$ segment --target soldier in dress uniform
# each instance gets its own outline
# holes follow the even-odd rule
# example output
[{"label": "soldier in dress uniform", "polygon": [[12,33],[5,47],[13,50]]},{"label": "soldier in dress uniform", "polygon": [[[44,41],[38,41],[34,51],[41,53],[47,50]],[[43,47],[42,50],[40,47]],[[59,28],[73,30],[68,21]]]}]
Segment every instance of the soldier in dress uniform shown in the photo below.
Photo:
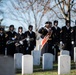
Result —
[{"label": "soldier in dress uniform", "polygon": [[6,41],[4,30],[4,28],[0,27],[0,53],[1,55],[5,55],[5,53]]},{"label": "soldier in dress uniform", "polygon": [[64,44],[64,50],[68,50],[70,53],[71,56],[71,48],[72,50],[71,46],[72,48],[71,39],[72,41],[71,36],[72,32],[72,28],[69,23],[70,23],[69,20],[66,20],[66,26],[63,26],[61,32],[61,42],[60,43]]},{"label": "soldier in dress uniform", "polygon": [[7,55],[12,56],[14,56],[15,50],[15,45],[16,33],[14,30],[14,25],[10,25],[9,27],[9,31],[7,32],[6,33],[6,38],[7,42],[6,40],[7,48]]},{"label": "soldier in dress uniform", "polygon": [[52,28],[51,29],[52,25],[52,22],[48,21],[45,23],[45,27],[42,27],[39,31],[39,33],[43,36],[42,39],[43,37],[42,41],[41,54],[42,55],[45,53],[50,53],[54,54],[53,45],[53,41]]},{"label": "soldier in dress uniform", "polygon": [[34,49],[36,45],[36,35],[34,31],[33,30],[33,26],[31,25],[29,25],[28,29],[29,30],[24,33],[25,35],[25,36],[27,43],[26,42],[25,45],[27,44],[27,46],[25,46],[26,52],[24,53],[27,54],[31,54],[31,51],[34,50]]},{"label": "soldier in dress uniform", "polygon": [[15,44],[16,48],[16,52],[19,53],[23,53],[24,55],[24,43],[25,39],[24,36],[23,29],[24,28],[20,27],[18,28],[18,32],[16,36],[16,43]]},{"label": "soldier in dress uniform", "polygon": [[55,49],[54,51],[56,58],[57,61],[58,53],[60,50],[59,50],[60,38],[60,32],[61,30],[58,26],[58,21],[56,19],[54,22],[54,26],[52,28],[53,32],[54,44],[54,49]]}]

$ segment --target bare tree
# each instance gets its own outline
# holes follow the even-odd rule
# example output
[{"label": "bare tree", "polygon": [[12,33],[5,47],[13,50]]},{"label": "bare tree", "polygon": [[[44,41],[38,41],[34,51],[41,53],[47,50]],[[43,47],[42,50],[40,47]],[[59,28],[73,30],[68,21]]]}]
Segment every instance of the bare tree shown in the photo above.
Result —
[{"label": "bare tree", "polygon": [[[71,18],[73,17],[72,15],[74,14],[71,14],[71,12],[74,13],[73,11],[76,11],[74,9],[75,8],[75,4],[76,4],[75,2],[75,0],[55,0],[55,2],[56,4],[59,3],[58,5],[59,10],[61,11],[62,17],[61,18],[65,19],[65,20],[69,20],[72,21],[72,19]],[[62,2],[61,1],[62,1]],[[61,3],[60,3],[61,2]]]},{"label": "bare tree", "polygon": [[[53,0],[8,0],[8,4],[7,2],[5,3],[6,9],[8,11],[5,12],[4,10],[4,12],[8,14],[8,13],[10,14],[6,17],[8,17],[13,20],[17,20],[21,25],[25,27],[25,25],[21,22],[23,22],[27,25],[31,24],[35,24],[34,27],[35,27],[35,31],[37,31],[39,28],[42,22],[43,17],[48,13],[50,13],[50,10],[54,10],[53,9],[56,5],[57,7],[57,3],[55,6],[54,4],[54,7],[50,7],[50,5],[51,3],[49,2]],[[50,17],[51,19],[51,16]]]},{"label": "bare tree", "polygon": [[[66,19],[70,20],[72,16],[73,17],[76,17],[74,16],[75,14],[76,10],[75,5],[76,3],[74,1],[76,0],[8,0],[8,2],[5,2],[4,5],[6,9],[7,10],[3,12],[9,14],[7,17],[13,20],[17,20],[23,27],[27,27],[25,25],[33,24],[35,28],[35,32],[36,31],[38,30],[40,26],[43,21],[44,16],[49,13],[51,15],[47,16],[47,17],[49,21],[51,17],[52,18],[56,15],[57,18],[61,19],[65,19],[66,21]],[[74,15],[71,15],[72,11],[74,14]],[[52,3],[53,1],[53,5]]]}]

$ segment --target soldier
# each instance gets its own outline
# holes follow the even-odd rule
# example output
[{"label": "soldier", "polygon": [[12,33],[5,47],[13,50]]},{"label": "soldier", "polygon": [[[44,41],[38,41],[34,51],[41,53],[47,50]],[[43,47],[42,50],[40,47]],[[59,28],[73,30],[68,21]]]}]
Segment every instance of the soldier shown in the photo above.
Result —
[{"label": "soldier", "polygon": [[69,23],[70,23],[69,20],[66,20],[66,26],[64,26],[62,27],[61,38],[61,42],[59,42],[64,44],[64,50],[68,50],[70,53],[71,56],[71,46],[72,48],[71,40],[72,28]]},{"label": "soldier", "polygon": [[12,56],[14,56],[15,50],[15,45],[16,33],[14,30],[14,25],[10,25],[9,30],[10,31],[6,32],[6,37],[7,43],[6,41],[7,47],[7,55]]},{"label": "soldier", "polygon": [[29,30],[24,33],[25,35],[25,36],[27,43],[27,47],[25,47],[26,51],[25,55],[26,54],[31,54],[31,51],[34,50],[34,49],[36,45],[36,36],[35,32],[31,31],[33,30],[33,26],[31,25],[29,25],[28,29]]},{"label": "soldier", "polygon": [[55,51],[54,52],[56,57],[56,61],[57,59],[59,50],[60,38],[60,32],[61,30],[58,26],[58,21],[56,19],[54,22],[54,26],[52,27],[53,33],[54,45]]},{"label": "soldier", "polygon": [[52,26],[52,22],[47,21],[45,24],[45,27],[41,28],[39,31],[39,33],[41,33],[43,37],[42,41],[41,54],[42,55],[45,53],[50,53],[54,54],[53,45],[53,40],[52,31],[51,26],[52,28],[51,24]]},{"label": "soldier", "polygon": [[18,30],[18,34],[16,36],[16,43],[15,44],[16,48],[16,52],[19,53],[23,53],[24,55],[24,42],[25,40],[23,32],[23,28],[21,27],[19,27]]},{"label": "soldier", "polygon": [[6,41],[4,30],[4,28],[0,27],[0,53],[1,55],[5,55],[5,53]]}]

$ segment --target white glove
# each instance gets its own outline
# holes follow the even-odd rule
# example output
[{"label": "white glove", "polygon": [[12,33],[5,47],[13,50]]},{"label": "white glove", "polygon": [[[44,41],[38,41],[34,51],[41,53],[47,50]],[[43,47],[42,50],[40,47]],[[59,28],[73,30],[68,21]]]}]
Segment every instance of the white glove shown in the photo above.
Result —
[{"label": "white glove", "polygon": [[63,43],[61,40],[60,42],[61,46]]},{"label": "white glove", "polygon": [[28,47],[25,49],[28,50]]},{"label": "white glove", "polygon": [[23,41],[19,41],[20,44],[23,45]]},{"label": "white glove", "polygon": [[74,44],[74,41],[72,41],[71,44]]},{"label": "white glove", "polygon": [[52,49],[54,49],[54,46],[52,46]]},{"label": "white glove", "polygon": [[12,40],[15,40],[15,38],[12,38]]},{"label": "white glove", "polygon": [[25,39],[28,41],[31,39],[27,38]]}]

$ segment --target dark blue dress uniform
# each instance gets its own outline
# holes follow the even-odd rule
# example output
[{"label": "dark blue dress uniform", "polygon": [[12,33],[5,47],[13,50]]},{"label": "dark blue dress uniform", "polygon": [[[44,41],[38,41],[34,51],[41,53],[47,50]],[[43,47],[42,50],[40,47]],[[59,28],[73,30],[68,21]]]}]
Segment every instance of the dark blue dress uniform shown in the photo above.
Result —
[{"label": "dark blue dress uniform", "polygon": [[54,44],[59,44],[60,42],[60,32],[61,30],[58,26],[57,29],[54,27],[52,27],[54,39]]},{"label": "dark blue dress uniform", "polygon": [[[23,34],[25,34],[25,38],[29,38],[29,44],[27,40],[26,41],[25,46],[26,44],[25,48],[26,52],[25,50],[25,54],[31,54],[31,51],[34,50],[34,49],[36,45],[36,36],[35,32],[31,31],[32,32],[29,31],[27,31]],[[32,39],[32,40],[31,41],[31,39]]]},{"label": "dark blue dress uniform", "polygon": [[[8,44],[7,45],[7,55],[10,56],[14,56],[15,50],[15,42],[12,43]],[[13,39],[16,35],[17,34],[14,30],[13,32],[10,31],[6,32],[7,37],[6,38],[7,41],[11,40],[9,41],[15,41],[15,39]]]},{"label": "dark blue dress uniform", "polygon": [[[16,34],[16,43],[18,43],[20,45],[16,46],[16,53],[20,53],[24,54],[25,51],[24,46],[26,45],[24,45],[25,38],[23,33],[20,34],[21,33]],[[19,41],[22,41],[24,43],[22,44],[21,45]]]},{"label": "dark blue dress uniform", "polygon": [[57,26],[56,28],[54,27],[52,27],[53,33],[54,45],[55,51],[56,55],[55,53],[56,57],[56,59],[57,61],[58,53],[60,50],[59,50],[60,38],[60,33],[61,29]]},{"label": "dark blue dress uniform", "polygon": [[71,54],[72,52],[71,53],[72,49],[71,39],[72,41],[71,37],[71,33],[72,27],[70,26],[71,27],[64,26],[63,28],[62,26],[62,31],[61,35],[62,39],[61,39],[64,45],[64,48],[62,49],[67,50],[69,51],[71,56],[73,55]]},{"label": "dark blue dress uniform", "polygon": [[40,28],[38,32],[41,34],[42,39],[44,39],[45,36],[49,33],[50,33],[49,39],[48,40],[42,48],[41,51],[41,56],[45,53],[50,53],[54,54],[54,47],[53,49],[54,44],[53,35],[51,34],[52,32],[52,30],[50,30],[50,27],[48,31],[45,27],[41,27],[43,28]]},{"label": "dark blue dress uniform", "polygon": [[42,48],[41,51],[41,56],[45,53],[50,53],[54,55],[54,50],[53,45],[54,47],[53,36],[51,34],[48,40]]},{"label": "dark blue dress uniform", "polygon": [[[1,55],[5,55],[5,51],[6,43],[5,33],[0,33],[0,53]],[[0,31],[3,31],[3,28],[0,28]]]}]

